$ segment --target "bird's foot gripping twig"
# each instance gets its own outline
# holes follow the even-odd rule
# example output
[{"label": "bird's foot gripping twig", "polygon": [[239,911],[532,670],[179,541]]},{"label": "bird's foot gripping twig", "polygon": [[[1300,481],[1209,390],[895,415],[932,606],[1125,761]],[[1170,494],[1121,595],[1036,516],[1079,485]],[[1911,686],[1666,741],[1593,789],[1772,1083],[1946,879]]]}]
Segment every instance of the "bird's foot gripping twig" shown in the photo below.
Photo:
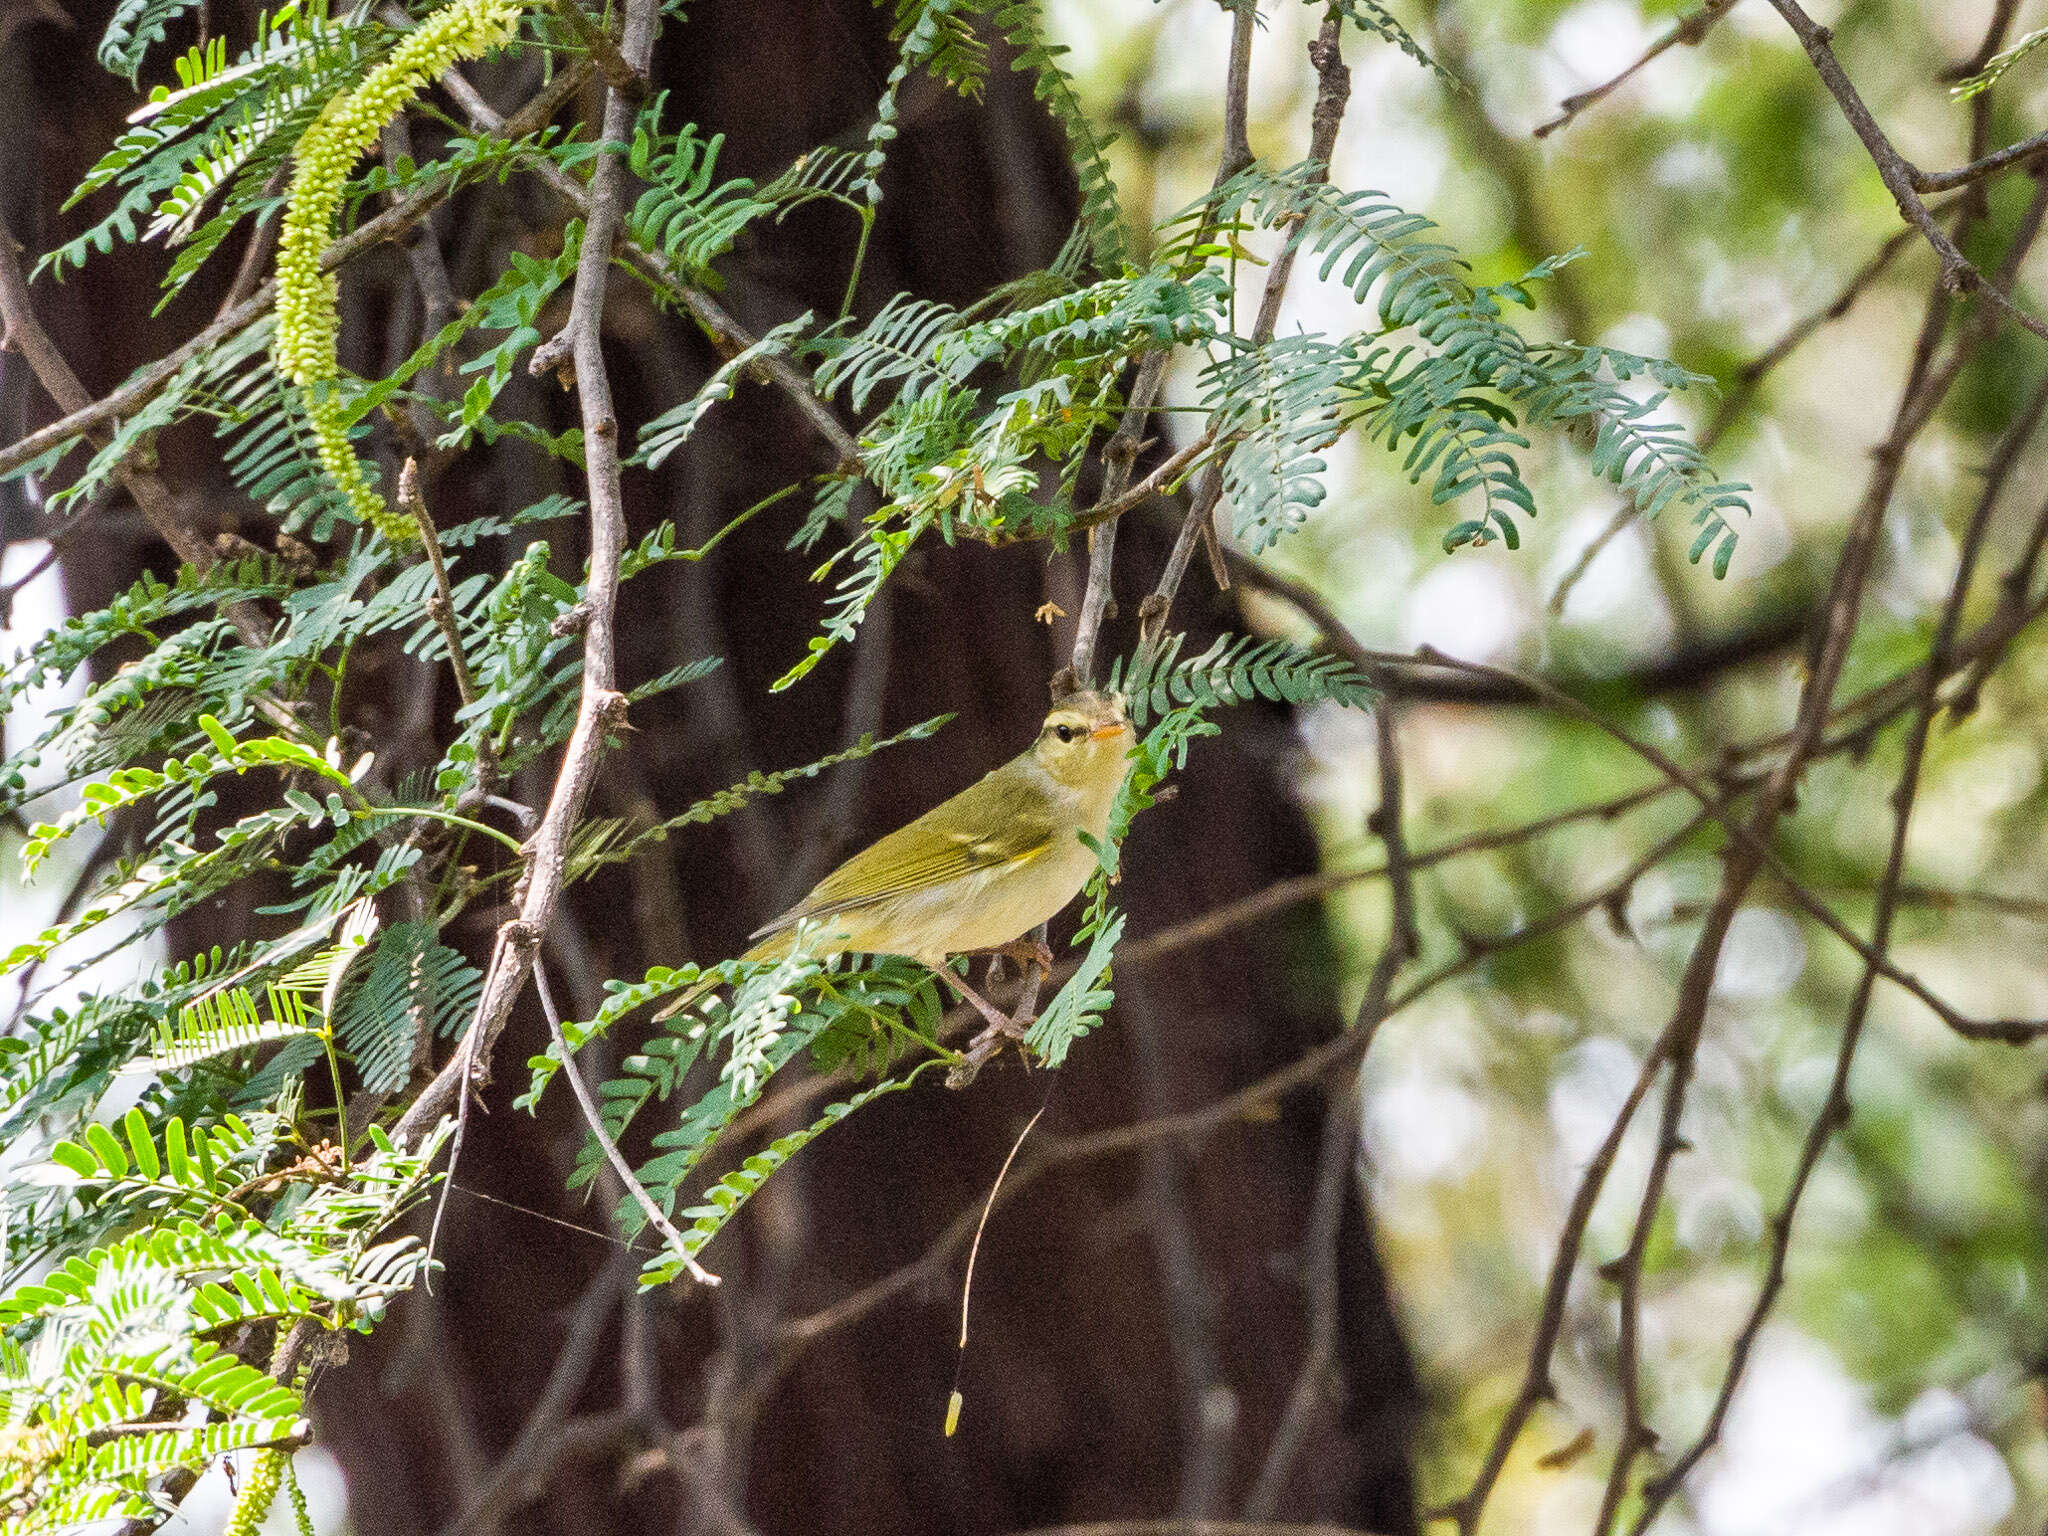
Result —
[{"label": "bird's foot gripping twig", "polygon": [[[983,1016],[988,1024],[971,1042],[948,1076],[948,1087],[963,1088],[972,1082],[982,1066],[1010,1042],[1022,1043],[1035,1016],[1030,1000],[1035,989],[1027,989],[1025,1000],[1016,1016],[1007,1015],[969,986],[948,968],[937,973]],[[1018,941],[1018,945],[1006,946],[1001,953],[1012,953],[1021,946],[1026,953],[1018,958],[1034,963],[1049,963],[1051,954],[1042,944],[1035,947],[1045,954],[1042,962],[1029,941]]]}]

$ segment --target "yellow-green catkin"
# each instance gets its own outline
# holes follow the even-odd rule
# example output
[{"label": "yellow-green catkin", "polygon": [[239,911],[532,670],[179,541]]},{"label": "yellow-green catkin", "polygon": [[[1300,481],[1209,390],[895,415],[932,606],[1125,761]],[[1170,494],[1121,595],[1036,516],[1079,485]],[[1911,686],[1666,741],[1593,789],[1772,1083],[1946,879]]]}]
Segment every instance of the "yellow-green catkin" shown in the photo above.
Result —
[{"label": "yellow-green catkin", "polygon": [[350,445],[338,380],[337,279],[320,268],[348,174],[390,121],[435,78],[458,61],[477,57],[512,40],[526,0],[454,0],[425,19],[356,87],[331,99],[294,149],[295,169],[280,234],[277,280],[275,359],[285,377],[300,387],[324,467],[358,514],[396,544],[417,536],[408,520],[390,511]]},{"label": "yellow-green catkin", "polygon": [[254,1536],[269,1510],[281,1486],[290,1457],[288,1452],[277,1450],[259,1451],[242,1481],[241,1488],[222,1536]]}]

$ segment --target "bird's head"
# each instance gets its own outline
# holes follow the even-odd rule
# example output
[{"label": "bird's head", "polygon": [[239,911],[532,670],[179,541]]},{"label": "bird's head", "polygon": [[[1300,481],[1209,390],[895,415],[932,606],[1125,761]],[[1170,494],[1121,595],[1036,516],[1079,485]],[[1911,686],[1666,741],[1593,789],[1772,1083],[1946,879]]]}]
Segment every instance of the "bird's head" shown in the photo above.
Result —
[{"label": "bird's head", "polygon": [[1112,693],[1082,690],[1063,697],[1049,712],[1033,751],[1039,764],[1056,781],[1073,788],[1085,788],[1106,782],[1113,788],[1121,779],[1126,756],[1136,739],[1122,697]]}]

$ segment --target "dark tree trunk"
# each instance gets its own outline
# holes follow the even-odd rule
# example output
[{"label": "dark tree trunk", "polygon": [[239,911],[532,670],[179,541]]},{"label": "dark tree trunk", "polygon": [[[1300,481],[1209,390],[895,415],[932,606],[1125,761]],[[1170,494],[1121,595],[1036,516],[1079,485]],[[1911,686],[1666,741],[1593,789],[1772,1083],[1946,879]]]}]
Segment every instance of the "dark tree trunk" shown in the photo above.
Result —
[{"label": "dark tree trunk", "polygon": [[[589,1444],[493,1507],[508,1528],[573,1531],[752,1526],[773,1533],[996,1532],[1060,1521],[1236,1512],[1291,1392],[1306,1333],[1299,1266],[1325,1102],[1303,1092],[1265,1119],[1058,1169],[997,1210],[980,1250],[960,1435],[941,1437],[958,1331],[960,1261],[788,1355],[775,1332],[916,1259],[960,1213],[978,1208],[1024,1121],[1045,1103],[1035,1145],[1216,1100],[1338,1029],[1334,960],[1318,913],[1304,908],[1188,953],[1117,970],[1117,1009],[1057,1075],[994,1066],[966,1093],[931,1086],[879,1101],[803,1153],[707,1256],[727,1279],[717,1293],[677,1290],[597,1314],[589,1373],[565,1403]],[[625,589],[619,669],[631,681],[714,651],[729,659],[709,680],[634,710],[635,735],[604,771],[600,814],[666,814],[726,783],[951,709],[960,718],[937,739],[843,769],[582,886],[547,956],[580,1012],[598,980],[689,956],[717,958],[842,855],[1020,749],[1033,730],[1072,627],[1033,619],[1042,602],[1078,609],[1080,563],[1039,549],[927,548],[905,565],[854,647],[789,694],[764,693],[814,630],[819,604],[771,514],[700,565],[669,566]],[[608,1242],[459,1191],[448,1206],[437,1295],[413,1298],[317,1385],[318,1437],[347,1468],[357,1528],[393,1536],[446,1528],[476,1497],[540,1399],[586,1289],[622,1272]],[[866,313],[898,289],[963,303],[1053,257],[1076,202],[1058,132],[1000,56],[980,103],[914,85],[859,299]],[[707,1],[668,27],[657,69],[672,125],[691,120],[729,134],[722,173],[773,173],[813,144],[858,142],[893,57],[880,10],[848,0]],[[1289,791],[1295,741],[1286,711],[1240,707],[1192,759],[1178,798],[1143,817],[1126,853],[1123,896],[1136,937],[1315,865],[1316,848]],[[1361,1208],[1341,1228],[1341,1407],[1322,1414],[1297,1460],[1278,1514],[1397,1534],[1414,1530],[1410,1460],[1419,1395]],[[69,30],[32,20],[7,40],[40,156],[8,156],[7,208],[34,212],[41,246],[78,223],[55,208],[118,123],[126,88],[91,64],[98,14]],[[765,492],[830,464],[826,449],[770,391],[749,384],[658,477],[630,480],[636,536],[665,516],[699,540]],[[544,1031],[529,997],[516,1016],[456,1178],[464,1188],[591,1228],[604,1214],[562,1193],[581,1132],[561,1092],[533,1120],[509,1107]],[[156,252],[105,258],[37,300],[95,390],[205,321],[225,276],[146,324]],[[728,302],[756,330],[807,309],[835,312],[851,248],[847,218],[811,208],[737,255]],[[716,358],[703,338],[618,278],[606,316],[623,414],[644,420],[696,385]],[[459,291],[476,292],[513,246],[560,223],[541,190],[477,191],[433,222]],[[364,367],[417,337],[403,260],[393,251],[350,269],[343,304]],[[433,490],[442,521],[527,504],[559,478],[533,456],[509,449],[462,459]],[[418,671],[394,650],[351,710],[396,775],[425,761]],[[194,512],[268,543],[259,518],[226,501],[201,433],[165,444]],[[116,523],[66,564],[76,602],[97,602],[145,553]],[[1119,550],[1122,611],[1130,616],[1164,549],[1135,522]],[[181,925],[181,951],[247,932],[246,903]],[[1239,622],[1195,576],[1182,615],[1199,632]],[[499,913],[479,909],[451,936],[479,954]],[[508,100],[523,83],[500,65],[483,75]],[[558,571],[580,561],[572,533],[555,537]]]}]

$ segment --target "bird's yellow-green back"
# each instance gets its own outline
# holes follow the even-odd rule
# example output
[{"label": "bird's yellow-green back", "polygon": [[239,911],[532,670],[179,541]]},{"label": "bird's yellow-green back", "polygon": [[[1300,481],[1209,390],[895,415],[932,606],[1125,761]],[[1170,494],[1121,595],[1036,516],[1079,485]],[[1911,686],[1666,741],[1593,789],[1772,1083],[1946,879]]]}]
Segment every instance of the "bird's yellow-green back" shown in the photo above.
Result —
[{"label": "bird's yellow-green back", "polygon": [[1072,694],[1053,708],[1031,748],[945,802],[847,860],[794,907],[757,932],[759,955],[786,952],[797,924],[815,922],[819,954],[845,950],[905,954],[936,966],[949,954],[1003,946],[1052,916],[1076,895],[1096,862],[1079,833],[1102,839],[1135,736],[1120,698],[1104,692]]}]

